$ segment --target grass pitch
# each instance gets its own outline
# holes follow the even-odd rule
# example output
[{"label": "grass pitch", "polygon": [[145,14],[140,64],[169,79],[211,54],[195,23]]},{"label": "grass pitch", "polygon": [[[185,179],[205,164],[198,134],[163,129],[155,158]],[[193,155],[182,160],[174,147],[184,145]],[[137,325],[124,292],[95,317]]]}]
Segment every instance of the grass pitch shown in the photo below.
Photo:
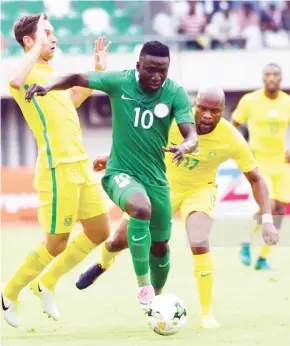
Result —
[{"label": "grass pitch", "polygon": [[[171,243],[172,257],[171,270],[165,292],[172,293],[180,297],[186,303],[189,315],[187,324],[177,335],[166,337],[156,335],[149,328],[144,317],[137,304],[135,279],[128,251],[120,255],[111,269],[106,273],[89,289],[79,292],[75,286],[75,281],[79,274],[95,259],[99,258],[98,250],[92,254],[81,264],[59,282],[56,293],[62,320],[57,323],[48,319],[42,312],[40,303],[27,288],[21,295],[20,315],[21,319],[21,326],[18,330],[8,326],[1,318],[1,345],[6,346],[66,346],[93,346],[97,345],[120,346],[170,345],[185,346],[202,346],[206,345],[223,346],[229,345],[234,346],[271,346],[276,345],[285,346],[290,344],[290,248],[286,241],[276,247],[271,256],[271,264],[277,269],[271,273],[256,272],[251,268],[245,268],[238,261],[238,243],[242,238],[242,234],[248,226],[242,222],[216,221],[212,233],[213,252],[216,263],[216,280],[214,290],[214,307],[216,318],[221,324],[221,328],[214,330],[199,330],[198,325],[198,301],[192,271],[192,259],[181,223],[175,222]],[[41,239],[41,231],[37,227],[19,229],[2,229],[2,282],[6,282],[15,271],[33,245]],[[290,220],[285,220],[283,229],[285,234],[290,228]],[[253,259],[258,255],[258,247],[253,247]]]}]

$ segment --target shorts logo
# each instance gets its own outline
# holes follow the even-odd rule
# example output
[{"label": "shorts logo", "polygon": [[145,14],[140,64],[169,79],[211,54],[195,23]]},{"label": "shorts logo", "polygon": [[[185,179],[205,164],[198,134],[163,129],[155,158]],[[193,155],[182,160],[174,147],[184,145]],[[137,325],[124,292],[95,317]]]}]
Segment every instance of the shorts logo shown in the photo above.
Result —
[{"label": "shorts logo", "polygon": [[72,224],[72,215],[70,215],[65,217],[64,218],[64,226],[67,227],[71,226]]},{"label": "shorts logo", "polygon": [[162,118],[166,117],[169,113],[169,109],[167,105],[163,103],[160,103],[156,105],[154,109],[154,113],[157,118]]}]

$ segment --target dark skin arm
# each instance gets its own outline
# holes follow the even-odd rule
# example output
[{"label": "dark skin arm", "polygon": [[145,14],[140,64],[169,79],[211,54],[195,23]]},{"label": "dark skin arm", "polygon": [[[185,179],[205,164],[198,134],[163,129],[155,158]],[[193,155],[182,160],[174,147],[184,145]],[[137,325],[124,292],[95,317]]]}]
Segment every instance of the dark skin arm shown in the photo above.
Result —
[{"label": "dark skin arm", "polygon": [[236,121],[232,119],[231,120],[232,125],[236,128],[238,128],[242,125]]},{"label": "dark skin arm", "polygon": [[178,145],[174,145],[170,147],[163,147],[163,151],[165,152],[169,152],[173,153],[172,161],[176,162],[177,167],[184,159],[185,154],[190,153],[191,153],[198,150],[198,139],[196,129],[196,125],[191,123],[184,123],[178,125],[179,130],[185,140],[182,143]]},{"label": "dark skin arm", "polygon": [[52,82],[44,85],[39,84],[35,84],[35,83],[30,86],[26,92],[26,96],[25,99],[29,102],[30,102],[33,96],[45,96],[49,91],[54,90],[64,90],[69,89],[76,86],[87,88],[89,88],[88,77],[86,74],[69,74],[69,75],[53,80]]},{"label": "dark skin arm", "polygon": [[[268,189],[266,184],[258,169],[257,168],[249,172],[244,173],[251,186],[255,200],[259,207],[262,214],[272,214],[271,201],[269,195]],[[278,233],[275,227],[272,223],[262,223],[263,236],[264,240],[268,245],[275,245],[278,241]]]}]

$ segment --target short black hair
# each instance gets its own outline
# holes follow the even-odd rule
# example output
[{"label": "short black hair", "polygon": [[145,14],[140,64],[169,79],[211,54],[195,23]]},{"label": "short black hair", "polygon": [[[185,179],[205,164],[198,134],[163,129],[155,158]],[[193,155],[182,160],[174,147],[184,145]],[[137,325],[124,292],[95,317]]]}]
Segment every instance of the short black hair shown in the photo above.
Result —
[{"label": "short black hair", "polygon": [[281,68],[278,64],[274,63],[269,63],[264,67],[263,72],[264,73],[266,68],[269,67],[274,67],[280,70],[278,71],[281,73],[282,73],[282,69]]},{"label": "short black hair", "polygon": [[[18,43],[24,48],[24,44],[23,40],[24,36],[29,36],[33,38],[37,30],[37,25],[40,18],[41,14],[31,14],[33,15],[28,15],[21,18],[14,24],[14,31],[15,37]],[[46,14],[44,14],[44,19],[47,20],[48,18]]]},{"label": "short black hair", "polygon": [[143,46],[140,53],[140,57],[147,55],[149,55],[159,57],[170,57],[169,47],[166,45],[158,41],[148,41],[150,42],[146,42]]}]

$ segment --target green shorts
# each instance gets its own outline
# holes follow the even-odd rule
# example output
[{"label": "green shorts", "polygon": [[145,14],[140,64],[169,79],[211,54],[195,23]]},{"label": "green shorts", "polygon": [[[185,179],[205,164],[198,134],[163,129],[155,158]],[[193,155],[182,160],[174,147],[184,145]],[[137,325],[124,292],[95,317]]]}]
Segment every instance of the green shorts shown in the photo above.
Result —
[{"label": "green shorts", "polygon": [[102,184],[104,189],[112,201],[124,211],[125,211],[126,203],[129,197],[137,193],[142,193],[150,198],[151,206],[151,212],[150,229],[152,241],[157,242],[165,241],[170,239],[171,231],[172,216],[170,196],[170,190],[169,186],[164,186],[152,185],[141,183],[135,178],[125,173],[118,173],[106,175],[102,178]]}]

